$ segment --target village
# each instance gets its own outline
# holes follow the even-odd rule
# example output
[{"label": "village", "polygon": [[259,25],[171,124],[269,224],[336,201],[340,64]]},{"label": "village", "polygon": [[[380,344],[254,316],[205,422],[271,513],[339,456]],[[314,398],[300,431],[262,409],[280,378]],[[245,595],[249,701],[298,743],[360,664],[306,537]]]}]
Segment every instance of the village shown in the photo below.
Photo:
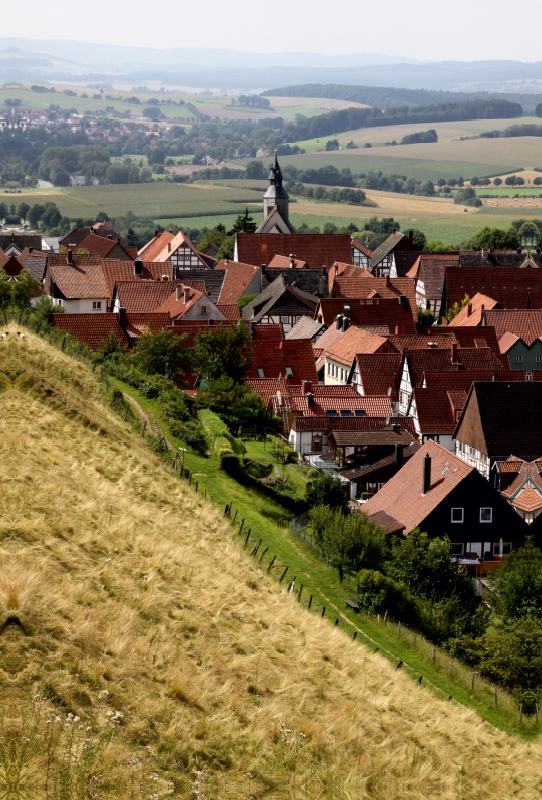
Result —
[{"label": "village", "polygon": [[[289,200],[276,156],[263,200],[263,220],[255,232],[237,232],[233,260],[215,260],[216,246],[200,252],[184,233],[159,232],[139,251],[115,234],[111,221],[77,228],[48,246],[37,232],[4,231],[0,238],[2,270],[14,282],[24,269],[34,280],[32,303],[53,302],[52,323],[97,352],[112,335],[126,352],[135,349],[142,333],[168,331],[194,341],[199,332],[219,331],[225,326],[245,326],[251,339],[251,364],[241,380],[260,397],[278,427],[277,432],[305,464],[320,473],[338,476],[352,504],[392,536],[406,536],[417,527],[435,537],[448,536],[453,557],[481,582],[512,551],[524,545],[526,536],[539,540],[542,517],[542,432],[536,422],[542,397],[542,261],[540,249],[462,251],[434,254],[416,251],[411,233],[395,231],[373,252],[348,234],[297,234],[289,219]],[[181,384],[187,397],[197,397],[200,376],[190,373]]]}]

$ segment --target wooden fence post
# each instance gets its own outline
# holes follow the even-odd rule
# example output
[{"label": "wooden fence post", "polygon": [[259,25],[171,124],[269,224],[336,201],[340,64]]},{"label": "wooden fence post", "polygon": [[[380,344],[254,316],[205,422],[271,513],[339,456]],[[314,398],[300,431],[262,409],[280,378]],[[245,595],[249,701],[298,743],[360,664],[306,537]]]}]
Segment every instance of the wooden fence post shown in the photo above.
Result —
[{"label": "wooden fence post", "polygon": [[326,609],[326,606],[323,606],[321,617],[322,618],[324,618]]},{"label": "wooden fence post", "polygon": [[240,535],[243,529],[244,525],[244,517],[241,522],[239,533],[239,535]]},{"label": "wooden fence post", "polygon": [[338,626],[339,620],[340,619],[336,618],[335,625],[336,626]]},{"label": "wooden fence post", "polygon": [[269,573],[276,559],[276,556],[273,556],[272,560],[269,565],[267,571]]},{"label": "wooden fence post", "polygon": [[312,605],[313,597],[313,596],[311,593],[308,605],[308,610],[310,610]]},{"label": "wooden fence post", "polygon": [[250,535],[251,530],[252,529],[248,528],[245,540],[244,547],[245,549],[247,545]]},{"label": "wooden fence post", "polygon": [[353,636],[353,640],[356,640],[357,636],[357,631],[354,631]]},{"label": "wooden fence post", "polygon": [[143,437],[147,426],[147,422],[145,418],[142,430],[142,437]]},{"label": "wooden fence post", "polygon": [[282,581],[286,575],[287,572],[289,568],[287,565],[283,572],[279,581],[279,583],[282,583]]},{"label": "wooden fence post", "polygon": [[254,558],[256,556],[260,546],[262,542],[262,539],[260,539],[257,543],[252,552],[251,554]]},{"label": "wooden fence post", "polygon": [[303,584],[301,584],[299,589],[298,596],[298,601],[302,600],[301,599],[303,588]]}]

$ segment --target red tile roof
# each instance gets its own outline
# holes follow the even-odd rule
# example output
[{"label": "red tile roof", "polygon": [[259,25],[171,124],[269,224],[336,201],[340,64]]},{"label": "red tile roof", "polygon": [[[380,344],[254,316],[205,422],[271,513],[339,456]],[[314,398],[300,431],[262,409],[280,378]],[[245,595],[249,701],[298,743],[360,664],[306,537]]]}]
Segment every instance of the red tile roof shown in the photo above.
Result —
[{"label": "red tile roof", "polygon": [[355,416],[355,411],[364,411],[366,416],[377,417],[392,416],[393,412],[389,396],[362,396],[354,390],[352,394],[345,396],[321,393],[314,398],[312,407],[306,396],[301,394],[295,395],[290,395],[289,399],[292,412],[300,412],[305,416],[321,416],[332,410],[340,414],[345,411],[349,411],[351,416]]},{"label": "red tile roof", "polygon": [[152,239],[138,251],[139,257],[146,260],[153,261],[158,254],[167,247],[168,242],[172,241],[174,237],[169,231],[164,231]]},{"label": "red tile roof", "polygon": [[11,277],[16,277],[22,272],[23,266],[15,254],[13,253],[7,260],[2,267],[6,274]]},{"label": "red tile roof", "polygon": [[366,298],[377,296],[384,298],[396,298],[402,295],[407,296],[415,325],[418,319],[417,313],[415,283],[413,278],[406,277],[393,279],[387,278],[376,278],[367,270],[360,268],[361,272],[359,276],[351,277],[340,275],[335,278],[331,292],[331,296],[338,299],[347,298]]},{"label": "red tile roof", "polygon": [[493,327],[487,326],[480,327],[472,326],[467,326],[453,327],[449,326],[438,326],[429,328],[418,328],[419,334],[435,341],[438,343],[440,336],[448,337],[452,333],[460,348],[471,347],[489,347],[495,354],[499,355],[500,353],[498,341]]},{"label": "red tile roof", "polygon": [[231,321],[236,321],[241,319],[241,315],[238,307],[236,303],[220,303],[220,302],[216,304],[216,308],[225,316],[225,318]]},{"label": "red tile roof", "polygon": [[137,282],[144,281],[161,281],[166,273],[169,280],[171,277],[171,268],[159,262],[143,261],[143,272],[141,276],[135,274],[135,267],[133,262],[123,261],[116,259],[102,259],[102,266],[105,278],[112,299],[116,283],[123,281]]},{"label": "red tile roof", "polygon": [[497,356],[488,348],[477,349],[473,348],[457,348],[457,363],[452,362],[452,350],[441,349],[435,350],[420,350],[408,352],[407,357],[413,386],[421,386],[424,373],[456,372],[462,370],[471,372],[475,371],[488,373],[501,372],[506,372],[509,368],[507,359]]},{"label": "red tile roof", "polygon": [[390,397],[393,401],[397,400],[397,396],[402,358],[400,354],[378,354],[356,355],[356,362],[364,395],[386,395],[390,387],[392,390]]},{"label": "red tile roof", "polygon": [[268,265],[275,255],[289,256],[293,252],[298,259],[305,261],[310,268],[320,268],[325,265],[329,267],[336,261],[348,263],[351,261],[351,240],[348,235],[302,234],[260,234],[238,233],[236,239],[238,261],[259,266],[263,264]]},{"label": "red tile roof", "polygon": [[126,328],[130,338],[137,338],[147,329],[154,333],[160,332],[163,328],[168,327],[171,323],[169,314],[165,313],[151,312],[153,313],[135,313],[127,314],[127,321]]},{"label": "red tile roof", "polygon": [[415,333],[416,329],[411,309],[407,299],[403,305],[398,299],[354,299],[346,300],[327,298],[319,300],[314,318],[324,323],[328,327],[333,324],[337,316],[344,315],[350,320],[350,324],[362,327],[387,326],[390,334],[395,333],[395,326],[400,326],[406,334]]},{"label": "red tile roof", "polygon": [[[171,319],[180,319],[203,297],[207,297],[201,292],[189,287],[188,299],[185,300],[183,289],[185,287],[177,287],[157,309],[157,313],[169,313]],[[212,306],[211,301],[207,299],[207,302]]]},{"label": "red tile roof", "polygon": [[175,281],[143,281],[134,279],[126,281],[117,281],[116,286],[116,294],[120,307],[126,308],[129,313],[136,312],[150,312],[157,311],[164,302],[174,293],[176,288],[185,285],[190,285],[191,289],[200,293],[204,293],[205,285],[200,281],[189,282]]},{"label": "red tile roof", "polygon": [[352,246],[353,246],[364,254],[370,258],[372,256],[373,252],[368,248],[357,240],[353,238],[352,239]]},{"label": "red tile roof", "polygon": [[[292,429],[298,432],[305,432],[312,431],[323,432],[326,436],[333,431],[361,431],[365,430],[376,431],[387,429],[391,430],[390,416],[382,417],[330,417],[326,415],[320,416],[305,416],[295,417],[292,422]],[[402,417],[400,418],[391,418],[394,421],[398,421],[402,429],[407,430],[414,438],[416,434],[413,417]]]},{"label": "red tile roof", "polygon": [[[197,256],[201,263],[201,268],[205,269],[209,268],[208,264],[204,257],[195,247],[188,237],[180,230],[171,240],[166,242],[163,248],[158,252],[153,252],[153,260],[160,262],[167,262],[180,246],[186,246]],[[148,259],[148,255],[143,253],[142,256]]]},{"label": "red tile roof", "polygon": [[81,243],[75,252],[87,250],[89,254],[95,254],[99,255],[103,258],[107,258],[112,250],[117,246],[126,253],[127,260],[133,261],[137,256],[137,248],[127,247],[123,246],[120,241],[117,241],[117,237],[111,239],[91,233],[81,242]]},{"label": "red tile roof", "polygon": [[245,290],[260,272],[260,267],[229,260],[221,260],[215,267],[215,271],[225,270],[226,275],[220,292],[219,303],[235,303],[245,294]]},{"label": "red tile roof", "polygon": [[495,308],[498,304],[495,300],[481,293],[476,293],[470,300],[468,304],[460,310],[460,312],[449,322],[447,327],[451,327],[455,328],[467,326],[481,326],[483,319],[484,311]]},{"label": "red tile roof", "polygon": [[304,260],[293,257],[276,254],[267,266],[271,269],[276,268],[284,269],[285,268],[299,269],[306,268],[308,265]]},{"label": "red tile roof", "polygon": [[277,323],[278,324],[256,324],[252,329],[254,332],[254,338],[259,341],[280,341],[284,339],[284,335],[282,325]]},{"label": "red tile roof", "polygon": [[359,354],[376,353],[386,346],[387,340],[362,329],[354,327],[349,327],[345,333],[325,348],[323,355],[337,362],[341,363],[350,367],[352,364],[356,355]]},{"label": "red tile roof", "polygon": [[129,348],[129,342],[128,337],[119,322],[118,315],[113,313],[77,313],[73,314],[67,313],[52,314],[53,325],[70,333],[73,337],[82,342],[94,350],[99,350],[112,331],[122,347]]},{"label": "red tile roof", "polygon": [[[401,470],[364,504],[364,512],[370,515],[383,511],[392,514],[395,519],[405,526],[405,533],[409,533],[427,517],[474,469],[466,463],[430,439],[406,463]],[[422,478],[426,453],[431,456],[431,488],[426,494],[422,494]]]},{"label": "red tile roof", "polygon": [[487,325],[494,327],[496,335],[500,345],[503,337],[505,333],[513,334],[524,342],[529,348],[538,339],[542,339],[542,310],[524,309],[520,311],[513,310],[495,310],[486,310],[485,319]]},{"label": "red tile roof", "polygon": [[[311,342],[307,340],[283,340],[273,343],[256,339],[251,342],[253,356],[252,365],[246,378],[253,380],[264,378],[278,379],[279,377],[286,378],[288,374],[286,367],[291,367],[294,376],[288,376],[288,383],[295,384],[301,384],[305,379],[317,384],[317,377]],[[258,368],[265,370],[263,375],[258,375]]]},{"label": "red tile roof", "polygon": [[107,285],[102,267],[100,255],[73,255],[73,263],[68,265],[66,254],[49,254],[47,262],[47,269],[50,273],[55,283],[67,299],[86,298],[107,298],[109,294]]},{"label": "red tile roof", "polygon": [[448,309],[456,302],[461,303],[466,294],[472,298],[478,293],[482,293],[497,302],[502,308],[513,309],[542,308],[542,271],[538,269],[527,269],[511,267],[466,267],[446,269],[446,305]]}]

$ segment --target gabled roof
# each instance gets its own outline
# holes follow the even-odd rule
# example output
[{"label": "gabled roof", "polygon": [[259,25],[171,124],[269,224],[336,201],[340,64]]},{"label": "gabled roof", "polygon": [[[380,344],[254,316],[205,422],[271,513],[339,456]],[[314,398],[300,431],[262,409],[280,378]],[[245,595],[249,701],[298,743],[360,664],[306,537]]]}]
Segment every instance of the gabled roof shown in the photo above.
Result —
[{"label": "gabled roof", "polygon": [[47,261],[47,269],[51,274],[53,280],[66,299],[91,298],[108,298],[109,294],[102,266],[101,259],[98,255],[81,255],[73,254],[73,264],[67,263],[67,256],[63,254],[49,254]]},{"label": "gabled roof", "polygon": [[246,293],[246,289],[252,281],[260,275],[261,271],[259,267],[229,260],[221,260],[216,265],[214,271],[225,271],[225,277],[221,288],[219,299],[219,303],[235,303]]},{"label": "gabled roof", "polygon": [[474,348],[489,347],[495,354],[500,355],[500,350],[494,327],[488,326],[479,327],[475,326],[448,326],[436,326],[428,328],[424,327],[418,327],[418,331],[419,335],[425,336],[434,341],[438,344],[441,336],[447,339],[451,333],[458,343],[459,347],[463,348],[467,347]]},{"label": "gabled roof", "polygon": [[285,338],[288,339],[308,339],[312,340],[317,334],[326,330],[324,326],[316,320],[312,319],[308,316],[304,316],[286,333]]},{"label": "gabled roof", "polygon": [[6,261],[3,265],[2,268],[9,277],[15,277],[19,275],[23,269],[23,266],[17,256],[13,253]]},{"label": "gabled roof", "polygon": [[253,339],[261,341],[280,341],[287,337],[284,336],[282,325],[279,323],[273,323],[269,324],[257,324],[251,325],[251,329],[253,332]]},{"label": "gabled roof", "polygon": [[447,327],[470,327],[482,325],[484,317],[484,311],[498,307],[498,303],[492,298],[478,291],[449,323]]},{"label": "gabled roof", "polygon": [[319,298],[318,306],[314,316],[329,328],[339,315],[345,316],[350,320],[350,324],[363,327],[387,326],[389,334],[394,334],[396,325],[402,327],[404,333],[415,333],[416,329],[410,306],[407,299],[402,303],[399,298],[373,299],[353,299],[345,300],[330,298]]},{"label": "gabled roof", "polygon": [[158,234],[138,251],[138,256],[144,260],[153,261],[155,260],[156,256],[166,248],[168,243],[172,241],[174,237],[174,235],[168,231],[164,231]]},{"label": "gabled roof", "polygon": [[280,303],[280,299],[286,294],[290,294],[295,298],[300,306],[307,310],[307,315],[314,311],[317,302],[317,298],[304,292],[294,285],[291,286],[287,284],[284,278],[280,276],[265,288],[257,297],[244,307],[242,314],[245,320],[257,322],[269,313],[276,305]]},{"label": "gabled roof", "polygon": [[289,219],[283,217],[278,210],[277,206],[274,206],[267,216],[256,230],[255,233],[261,233],[268,232],[276,226],[279,230],[283,230],[284,227],[292,234],[296,233],[295,229],[290,222]]},{"label": "gabled roof", "polygon": [[102,266],[105,277],[112,299],[116,283],[122,281],[136,282],[147,281],[162,281],[164,277],[171,278],[171,268],[162,264],[164,263],[144,261],[142,275],[135,275],[135,266],[133,261],[125,261],[118,259],[102,259]]},{"label": "gabled roof", "polygon": [[347,298],[369,298],[377,295],[382,298],[397,298],[402,295],[407,296],[415,324],[418,318],[417,313],[416,295],[414,279],[407,277],[391,279],[387,278],[376,278],[367,270],[356,268],[361,270],[361,275],[352,276],[340,275],[335,277],[332,289],[332,296],[338,299]]},{"label": "gabled roof", "polygon": [[[382,511],[392,514],[397,521],[404,525],[407,534],[423,522],[456,487],[475,470],[470,466],[430,439],[407,461],[399,472],[393,477],[372,497],[364,505],[364,512],[371,516]],[[424,461],[427,454],[431,457],[431,488],[426,494],[422,494]]]},{"label": "gabled roof", "polygon": [[370,265],[371,269],[372,269],[378,266],[386,256],[397,248],[412,251],[416,250],[413,245],[408,236],[398,230],[394,233],[390,234],[386,240],[375,250],[371,258]]},{"label": "gabled roof", "polygon": [[[204,269],[208,266],[208,262],[204,256],[196,248],[185,234],[180,230],[171,240],[167,241],[159,252],[153,252],[153,256],[152,260],[160,262],[164,262],[169,260],[179,247],[185,246],[193,252],[197,257],[201,263],[201,267]],[[139,256],[147,258],[149,257],[143,253],[144,254]]]},{"label": "gabled roof", "polygon": [[216,307],[223,316],[228,320],[233,321],[237,321],[241,319],[241,316],[238,305],[235,303],[217,303]]},{"label": "gabled roof", "polygon": [[402,358],[401,354],[389,354],[378,353],[367,355],[356,355],[356,363],[362,388],[365,395],[386,395],[390,387],[391,391],[390,397],[392,401],[397,400],[397,396]]},{"label": "gabled roof", "polygon": [[354,359],[357,354],[366,353],[375,353],[382,349],[386,344],[386,339],[359,328],[354,327],[350,327],[338,338],[324,349],[324,356],[343,364],[350,368]]},{"label": "gabled roof", "polygon": [[466,295],[472,298],[479,292],[493,299],[495,303],[506,309],[542,308],[542,270],[501,267],[462,267],[458,268],[446,269],[446,307],[451,308],[456,301],[460,304]]},{"label": "gabled roof", "polygon": [[77,339],[94,350],[99,350],[102,345],[112,331],[122,348],[129,348],[128,336],[120,324],[118,315],[114,313],[54,313],[52,317],[54,326],[65,330]]},{"label": "gabled roof", "polygon": [[187,301],[185,298],[183,289],[186,285],[178,286],[157,309],[157,313],[168,313],[172,319],[180,319],[199,301],[203,298],[207,298],[208,305],[213,305],[204,293],[188,286],[189,291]]},{"label": "gabled roof", "polygon": [[463,267],[481,267],[485,268],[489,267],[518,268],[525,262],[527,256],[529,255],[536,266],[542,266],[542,260],[538,254],[532,252],[528,254],[527,251],[505,250],[479,250],[477,251],[460,251],[460,265]]},{"label": "gabled roof", "polygon": [[[300,412],[305,416],[318,416],[327,415],[333,411],[338,417],[343,418],[351,416],[358,416],[360,412],[369,417],[377,417],[392,416],[393,412],[388,396],[379,397],[375,396],[365,397],[358,394],[354,387],[346,386],[339,387],[313,386],[310,393],[312,397],[311,404],[308,397],[300,392],[295,393],[288,389],[289,404],[292,412]],[[351,391],[335,392],[326,392],[325,389],[342,389]]]},{"label": "gabled roof", "polygon": [[[214,304],[218,303],[226,275],[225,270],[207,269],[191,269],[182,271],[182,282],[188,283],[192,285],[194,281],[203,281],[205,285],[207,295]],[[162,262],[162,267],[166,266]]]},{"label": "gabled roof", "polygon": [[[387,534],[402,534],[406,527],[384,511],[380,511],[371,515],[371,520],[376,524],[384,529]],[[349,472],[355,472],[355,469],[341,473],[346,477],[350,479]],[[372,465],[372,471],[378,465]],[[395,457],[392,456],[387,458],[393,459]],[[383,462],[379,467],[384,466]]]},{"label": "gabled roof", "polygon": [[416,278],[420,277],[420,271],[422,267],[432,269],[432,265],[439,269],[443,264],[446,266],[459,266],[459,253],[455,254],[451,253],[441,254],[421,253],[417,258],[415,262],[409,270],[407,274],[408,277]]},{"label": "gabled roof", "polygon": [[[477,449],[485,448],[485,453],[490,459],[505,460],[513,453],[519,458],[532,461],[542,457],[542,417],[540,413],[542,406],[542,381],[510,381],[505,379],[493,382],[473,382],[462,417],[453,434],[454,438],[464,441],[468,444],[476,438]],[[476,431],[472,428],[476,419]]]},{"label": "gabled roof", "polygon": [[128,313],[148,313],[157,311],[162,304],[172,295],[177,287],[188,285],[192,289],[202,293],[205,286],[200,282],[170,281],[144,281],[136,280],[118,281],[116,285],[115,295],[118,300],[119,306],[126,309]]},{"label": "gabled roof", "polygon": [[304,260],[295,258],[295,256],[286,256],[276,254],[267,266],[270,269],[278,268],[285,269],[299,269],[308,268],[307,264]]},{"label": "gabled roof", "polygon": [[455,372],[463,370],[471,372],[475,371],[489,373],[509,371],[508,361],[495,355],[489,348],[457,348],[457,362],[454,363],[452,349],[424,350],[407,351],[405,354],[408,364],[413,386],[421,386],[423,375],[427,373],[434,373]]},{"label": "gabled roof", "polygon": [[[368,416],[360,417],[330,417],[326,415],[320,416],[303,416],[295,417],[292,422],[292,429],[298,432],[307,432],[312,431],[322,433],[327,436],[333,431],[380,431],[384,429],[391,429],[390,416],[382,417],[372,417]],[[400,424],[402,429],[408,431],[412,436],[416,436],[414,422],[412,417],[400,417]]]},{"label": "gabled roof", "polygon": [[108,258],[109,255],[117,246],[124,251],[128,260],[134,260],[137,256],[137,248],[123,245],[120,238],[110,234],[111,238],[98,235],[94,233],[89,233],[87,237],[80,244],[75,252],[86,250],[91,254],[95,254],[99,255],[103,258]]},{"label": "gabled roof", "polygon": [[[300,384],[307,379],[317,384],[317,377],[312,348],[310,340],[285,340],[271,344],[264,340],[253,340],[251,344],[252,350],[252,364],[246,379],[255,380],[264,378],[269,379],[288,378],[288,384]],[[292,373],[289,377],[286,367],[290,367]],[[258,373],[258,369],[263,369],[263,375]]]},{"label": "gabled roof", "polygon": [[501,352],[507,352],[502,347],[502,339],[505,334],[511,334],[520,339],[529,347],[536,341],[542,338],[542,310],[535,309],[511,310],[495,310],[486,310],[485,317],[485,321],[488,326],[493,326],[501,348]]},{"label": "gabled roof", "polygon": [[171,323],[169,314],[153,312],[151,313],[133,313],[127,314],[126,331],[131,339],[137,338],[148,329],[153,333],[159,332],[164,328],[170,325]]},{"label": "gabled roof", "polygon": [[380,447],[399,445],[409,445],[414,441],[414,437],[407,431],[400,428],[400,420],[397,431],[391,426],[384,430],[372,431],[364,431],[332,430],[330,437],[330,445],[334,445],[333,449],[337,447],[367,446]]},{"label": "gabled roof", "polygon": [[405,349],[412,350],[424,350],[445,349],[449,351],[453,343],[458,344],[457,340],[452,331],[445,335],[433,336],[431,334],[432,329],[427,333],[412,335],[394,335],[387,337],[390,344],[394,347],[397,352],[401,352]]},{"label": "gabled roof", "polygon": [[374,253],[367,247],[354,238],[352,238],[351,243],[354,248],[358,250],[366,256],[370,258]]},{"label": "gabled roof", "polygon": [[289,256],[293,252],[297,258],[306,262],[309,268],[314,269],[332,265],[336,261],[351,262],[351,241],[350,236],[337,234],[280,234],[238,233],[236,237],[237,259],[242,262],[256,265],[269,264],[275,255]]}]

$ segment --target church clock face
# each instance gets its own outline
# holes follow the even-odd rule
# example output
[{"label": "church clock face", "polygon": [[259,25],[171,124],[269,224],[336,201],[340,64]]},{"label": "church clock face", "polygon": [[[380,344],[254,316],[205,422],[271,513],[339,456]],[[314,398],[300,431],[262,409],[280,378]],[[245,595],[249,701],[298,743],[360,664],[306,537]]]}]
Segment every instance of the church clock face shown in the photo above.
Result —
[{"label": "church clock face", "polygon": [[275,200],[276,199],[269,199],[268,198],[267,203],[268,208],[271,208],[275,206],[276,205]]}]

